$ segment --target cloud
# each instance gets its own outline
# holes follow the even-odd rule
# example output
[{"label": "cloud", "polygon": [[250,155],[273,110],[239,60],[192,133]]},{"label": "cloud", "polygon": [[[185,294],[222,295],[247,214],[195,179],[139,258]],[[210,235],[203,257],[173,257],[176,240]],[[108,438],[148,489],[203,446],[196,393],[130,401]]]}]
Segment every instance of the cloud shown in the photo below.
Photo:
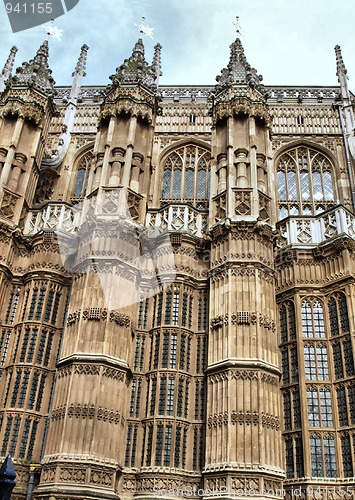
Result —
[{"label": "cloud", "polygon": [[[343,0],[340,6],[329,2],[299,0],[293,3],[282,0],[252,0],[246,2],[239,0],[182,0],[178,3],[164,0],[101,0],[97,3],[90,0],[80,0],[79,4],[71,11],[56,20],[57,27],[64,30],[62,43],[55,40],[50,42],[50,63],[57,85],[69,85],[82,43],[87,43],[90,48],[88,55],[86,85],[105,85],[109,83],[109,77],[124,60],[131,55],[132,49],[140,34],[135,25],[145,16],[147,24],[154,29],[154,40],[144,38],[147,61],[152,62],[154,43],[160,42],[163,47],[162,53],[163,75],[160,84],[214,84],[215,77],[228,62],[230,44],[234,41],[235,31],[232,22],[238,14],[245,34],[243,41],[248,61],[264,76],[264,83],[271,85],[336,85],[334,45],[338,43],[342,46],[343,54],[350,78],[355,82],[355,62],[352,56],[355,34],[351,23],[355,13],[355,3],[351,0]],[[2,41],[0,53],[0,67],[4,64],[12,45],[17,45],[19,49],[16,66],[33,57],[44,38],[42,28],[35,28],[13,35],[4,9],[0,7],[0,18],[2,29]]]}]

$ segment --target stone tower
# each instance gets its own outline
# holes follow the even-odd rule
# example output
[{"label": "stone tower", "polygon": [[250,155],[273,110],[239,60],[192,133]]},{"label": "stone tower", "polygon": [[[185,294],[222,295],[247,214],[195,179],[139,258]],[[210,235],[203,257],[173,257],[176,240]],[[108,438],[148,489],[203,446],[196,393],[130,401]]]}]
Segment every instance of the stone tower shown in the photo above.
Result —
[{"label": "stone tower", "polygon": [[212,113],[212,158],[210,211],[211,251],[210,286],[210,329],[208,343],[206,441],[205,486],[211,489],[225,486],[229,490],[245,489],[256,492],[264,489],[281,488],[283,474],[280,440],[280,396],[278,387],[280,372],[276,322],[273,253],[275,235],[272,226],[275,219],[275,204],[272,194],[274,175],[271,160],[270,116],[266,100],[266,91],[261,82],[262,77],[247,62],[239,36],[232,45],[229,66],[220,73],[214,93]]}]

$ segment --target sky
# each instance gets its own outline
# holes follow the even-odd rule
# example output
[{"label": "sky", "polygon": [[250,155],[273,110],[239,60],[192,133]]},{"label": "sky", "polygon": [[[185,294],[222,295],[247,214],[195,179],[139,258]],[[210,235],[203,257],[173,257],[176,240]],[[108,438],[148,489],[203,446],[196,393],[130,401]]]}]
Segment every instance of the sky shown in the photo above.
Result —
[{"label": "sky", "polygon": [[[248,62],[261,74],[265,85],[338,85],[335,68],[334,45],[340,44],[348,73],[350,90],[355,91],[355,32],[353,25],[355,14],[355,0],[232,0],[102,0],[80,0],[78,5],[55,21],[55,25],[63,31],[62,41],[50,39],[50,65],[57,85],[70,85],[82,43],[89,46],[86,75],[82,85],[106,85],[110,83],[109,76],[131,55],[133,46],[141,35],[145,48],[146,60],[151,63],[155,44],[159,42],[162,46],[162,70],[161,85],[215,85],[215,78],[229,62],[229,45],[235,40],[236,34],[233,24],[235,16],[239,16],[243,34],[242,41]],[[37,27],[13,34],[2,1],[0,7],[0,30],[1,34],[0,65],[2,69],[13,44],[18,47],[15,68],[33,57],[46,36],[44,29]],[[142,35],[134,24],[140,24],[143,15],[147,24],[154,29],[154,40]]]}]

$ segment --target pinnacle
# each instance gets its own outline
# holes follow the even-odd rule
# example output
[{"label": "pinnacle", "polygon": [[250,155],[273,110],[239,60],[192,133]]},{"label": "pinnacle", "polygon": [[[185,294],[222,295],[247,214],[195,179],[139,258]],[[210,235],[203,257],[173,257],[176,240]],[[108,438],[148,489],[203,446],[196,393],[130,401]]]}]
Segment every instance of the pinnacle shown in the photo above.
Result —
[{"label": "pinnacle", "polygon": [[346,70],[344,62],[342,56],[341,49],[339,45],[336,45],[335,48],[336,59],[337,71],[337,76],[341,75],[339,74],[342,73],[347,74],[347,70]]},{"label": "pinnacle", "polygon": [[24,62],[21,67],[17,68],[16,72],[16,76],[12,77],[11,85],[26,85],[37,88],[39,90],[51,95],[54,93],[54,86],[55,82],[51,76],[52,72],[48,65],[49,49],[48,40],[45,40],[36,53],[35,57],[28,62]]},{"label": "pinnacle", "polygon": [[134,47],[132,52],[132,56],[124,61],[124,63],[116,69],[116,74],[109,77],[112,81],[113,85],[129,84],[136,83],[142,83],[148,87],[156,88],[158,78],[160,75],[160,57],[161,45],[157,44],[155,47],[155,53],[152,64],[150,67],[145,59],[145,53],[143,41],[139,38]]},{"label": "pinnacle", "polygon": [[227,67],[222,70],[220,75],[216,77],[217,82],[217,90],[221,90],[231,85],[239,84],[244,85],[248,85],[251,87],[259,87],[262,80],[262,76],[257,74],[256,69],[251,67],[245,56],[245,55],[243,46],[238,33],[237,39],[230,45],[230,59]]}]

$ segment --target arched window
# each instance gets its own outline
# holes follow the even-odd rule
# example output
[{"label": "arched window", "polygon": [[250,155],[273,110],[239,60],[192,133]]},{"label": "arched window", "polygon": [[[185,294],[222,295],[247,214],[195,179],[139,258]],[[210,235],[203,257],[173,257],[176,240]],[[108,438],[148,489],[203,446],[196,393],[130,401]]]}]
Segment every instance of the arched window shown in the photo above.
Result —
[{"label": "arched window", "polygon": [[281,219],[290,215],[314,215],[323,211],[335,203],[335,198],[332,175],[333,168],[329,160],[321,153],[308,147],[300,146],[292,149],[284,153],[278,161],[277,170],[279,210],[279,215]]},{"label": "arched window", "polygon": [[163,202],[169,200],[169,201],[184,200],[190,201],[194,206],[200,209],[206,209],[209,195],[209,188],[210,154],[208,150],[199,146],[190,144],[180,148],[170,153],[165,160],[162,184],[162,191],[161,198]]},{"label": "arched window", "polygon": [[90,168],[91,162],[93,155],[92,151],[88,151],[80,160],[78,165],[77,172],[74,189],[73,191],[72,200],[78,201],[84,198],[86,194],[87,187]]}]

